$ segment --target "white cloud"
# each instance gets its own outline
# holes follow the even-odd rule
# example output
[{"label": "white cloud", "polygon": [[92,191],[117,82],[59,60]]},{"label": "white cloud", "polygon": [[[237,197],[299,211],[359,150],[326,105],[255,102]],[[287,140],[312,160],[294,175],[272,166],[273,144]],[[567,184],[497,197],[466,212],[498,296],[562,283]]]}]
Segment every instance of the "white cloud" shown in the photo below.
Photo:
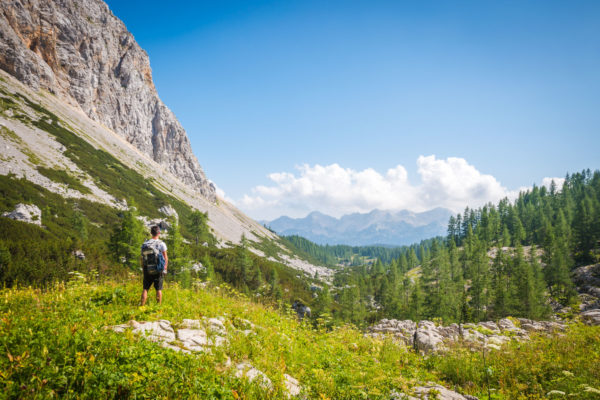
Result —
[{"label": "white cloud", "polygon": [[417,164],[420,181],[414,184],[409,181],[406,169],[401,164],[382,174],[370,168],[359,171],[333,164],[325,166],[317,165],[312,166],[305,164],[297,167],[297,173],[281,172],[269,174],[272,185],[254,187],[251,195],[246,194],[237,204],[250,215],[258,219],[272,219],[282,215],[297,217],[305,216],[309,212],[316,210],[336,217],[353,212],[368,212],[374,209],[423,211],[438,207],[444,207],[460,213],[466,206],[477,207],[489,202],[495,202],[507,196],[512,199],[517,196],[519,191],[510,191],[491,175],[483,174],[462,158],[451,157],[444,160],[431,156],[419,156]]},{"label": "white cloud", "polygon": [[546,188],[550,189],[551,183],[554,181],[555,184],[558,192],[559,191],[561,190],[565,181],[565,178],[550,177],[546,177],[542,179],[542,185],[548,187]]}]

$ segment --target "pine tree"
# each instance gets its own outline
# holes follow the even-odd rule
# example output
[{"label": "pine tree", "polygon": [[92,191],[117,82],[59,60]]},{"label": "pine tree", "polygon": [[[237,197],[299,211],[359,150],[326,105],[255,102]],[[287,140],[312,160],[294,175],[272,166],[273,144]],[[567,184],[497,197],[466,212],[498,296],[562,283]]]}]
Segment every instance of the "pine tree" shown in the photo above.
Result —
[{"label": "pine tree", "polygon": [[596,234],[598,228],[596,225],[597,221],[596,214],[595,200],[587,191],[583,198],[579,203],[576,209],[574,222],[573,220],[576,242],[576,258],[580,261],[584,263],[592,262],[594,259],[592,253],[598,238]]},{"label": "pine tree", "polygon": [[409,318],[414,321],[419,321],[423,317],[424,305],[423,306],[424,299],[424,295],[418,278],[412,288],[410,301],[409,312]]},{"label": "pine tree", "polygon": [[175,217],[170,217],[169,220],[171,227],[169,228],[167,237],[165,240],[168,250],[168,256],[169,260],[168,267],[168,272],[175,274],[180,273],[190,262],[188,251],[188,247],[184,244],[178,221]]},{"label": "pine tree", "polygon": [[87,218],[79,211],[75,211],[71,219],[72,226],[75,231],[77,235],[76,238],[81,241],[84,242],[87,240],[88,236],[87,226],[88,222]]},{"label": "pine tree", "polygon": [[122,213],[120,224],[115,227],[109,241],[109,249],[113,252],[115,259],[132,268],[138,267],[140,258],[141,246],[146,234],[143,224],[137,217],[138,216],[137,209],[134,202],[130,201],[131,206],[127,210]]},{"label": "pine tree", "polygon": [[[545,254],[544,258],[546,265],[544,269],[544,277],[547,285],[550,291],[550,294],[563,304],[568,304],[574,298],[575,294],[574,286],[570,278],[569,274],[572,263],[572,259],[569,257],[568,250],[564,241],[557,240],[553,230],[550,230],[546,237],[545,250]],[[557,224],[557,231],[565,223],[561,221],[563,218],[559,212],[559,221]]]},{"label": "pine tree", "polygon": [[212,281],[216,280],[216,274],[211,260],[209,256],[204,256],[202,259],[202,263],[205,268],[206,274],[206,279]]},{"label": "pine tree", "polygon": [[198,245],[200,241],[206,242],[210,242],[209,237],[209,229],[207,224],[208,218],[208,213],[195,210],[190,215],[188,222],[188,228],[189,232],[193,235],[196,245]]},{"label": "pine tree", "polygon": [[502,318],[510,314],[508,310],[511,302],[509,291],[509,281],[510,277],[507,272],[506,265],[507,263],[502,249],[498,249],[498,252],[493,262],[491,274],[492,276],[491,281],[494,292],[493,307],[493,316],[496,318]]}]

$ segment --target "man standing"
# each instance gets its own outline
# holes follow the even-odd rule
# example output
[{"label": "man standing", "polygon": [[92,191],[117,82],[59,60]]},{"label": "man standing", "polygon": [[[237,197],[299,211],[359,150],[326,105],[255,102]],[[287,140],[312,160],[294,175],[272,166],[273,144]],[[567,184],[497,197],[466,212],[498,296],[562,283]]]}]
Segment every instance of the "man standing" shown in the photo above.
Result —
[{"label": "man standing", "polygon": [[161,240],[159,238],[161,232],[159,226],[152,226],[151,231],[152,238],[147,240],[142,246],[142,249],[149,247],[156,249],[164,258],[164,270],[160,273],[153,275],[148,272],[148,269],[144,262],[144,257],[141,257],[141,263],[143,270],[143,291],[141,297],[141,306],[144,306],[147,300],[148,289],[153,285],[155,286],[157,302],[160,304],[162,300],[162,291],[164,275],[166,275],[168,266],[167,247],[165,243]]}]

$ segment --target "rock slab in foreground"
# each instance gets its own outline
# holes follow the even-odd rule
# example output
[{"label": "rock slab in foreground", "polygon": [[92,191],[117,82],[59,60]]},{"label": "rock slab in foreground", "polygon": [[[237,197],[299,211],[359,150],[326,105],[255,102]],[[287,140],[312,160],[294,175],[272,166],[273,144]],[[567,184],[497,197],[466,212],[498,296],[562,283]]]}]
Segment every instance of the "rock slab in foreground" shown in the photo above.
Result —
[{"label": "rock slab in foreground", "polygon": [[432,383],[428,383],[427,385],[417,387],[413,389],[415,396],[405,395],[407,394],[393,392],[390,400],[415,400],[424,399],[431,400],[435,399],[440,400],[478,400],[476,397],[467,395],[462,395],[457,392],[448,389],[440,385]]}]

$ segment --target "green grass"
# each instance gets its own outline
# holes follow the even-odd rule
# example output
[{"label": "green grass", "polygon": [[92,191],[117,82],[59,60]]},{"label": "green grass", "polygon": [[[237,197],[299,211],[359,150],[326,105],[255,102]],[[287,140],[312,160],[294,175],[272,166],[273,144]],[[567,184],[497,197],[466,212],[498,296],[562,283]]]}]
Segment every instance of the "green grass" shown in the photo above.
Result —
[{"label": "green grass", "polygon": [[[26,288],[1,290],[0,296],[0,397],[11,398],[213,398],[234,399],[285,398],[282,374],[287,373],[298,379],[303,387],[305,397],[312,399],[387,399],[391,390],[410,392],[410,388],[428,381],[436,381],[465,393],[487,398],[487,387],[481,354],[457,347],[446,355],[423,357],[392,341],[371,339],[349,324],[337,326],[330,330],[299,322],[288,312],[252,302],[233,290],[223,286],[204,290],[183,289],[169,281],[165,285],[163,306],[156,305],[151,292],[148,306],[141,308],[137,306],[140,290],[138,278],[133,277],[122,282],[87,283],[76,280],[66,284],[57,284],[49,291]],[[486,354],[489,382],[494,399],[544,398],[550,390],[561,390],[577,399],[593,399],[600,380],[597,366],[600,359],[600,327],[573,326],[560,338],[535,337],[531,342],[505,346],[502,350]],[[139,321],[169,320],[176,325],[186,318],[198,319],[223,315],[229,334],[229,344],[208,354],[184,355],[161,347],[129,333],[120,334],[107,330],[106,326],[124,323],[132,319]],[[247,361],[265,373],[274,383],[272,392],[236,378],[223,361],[229,356],[233,363]],[[245,328],[242,318],[255,324],[254,334],[246,336],[234,327]]]}]

